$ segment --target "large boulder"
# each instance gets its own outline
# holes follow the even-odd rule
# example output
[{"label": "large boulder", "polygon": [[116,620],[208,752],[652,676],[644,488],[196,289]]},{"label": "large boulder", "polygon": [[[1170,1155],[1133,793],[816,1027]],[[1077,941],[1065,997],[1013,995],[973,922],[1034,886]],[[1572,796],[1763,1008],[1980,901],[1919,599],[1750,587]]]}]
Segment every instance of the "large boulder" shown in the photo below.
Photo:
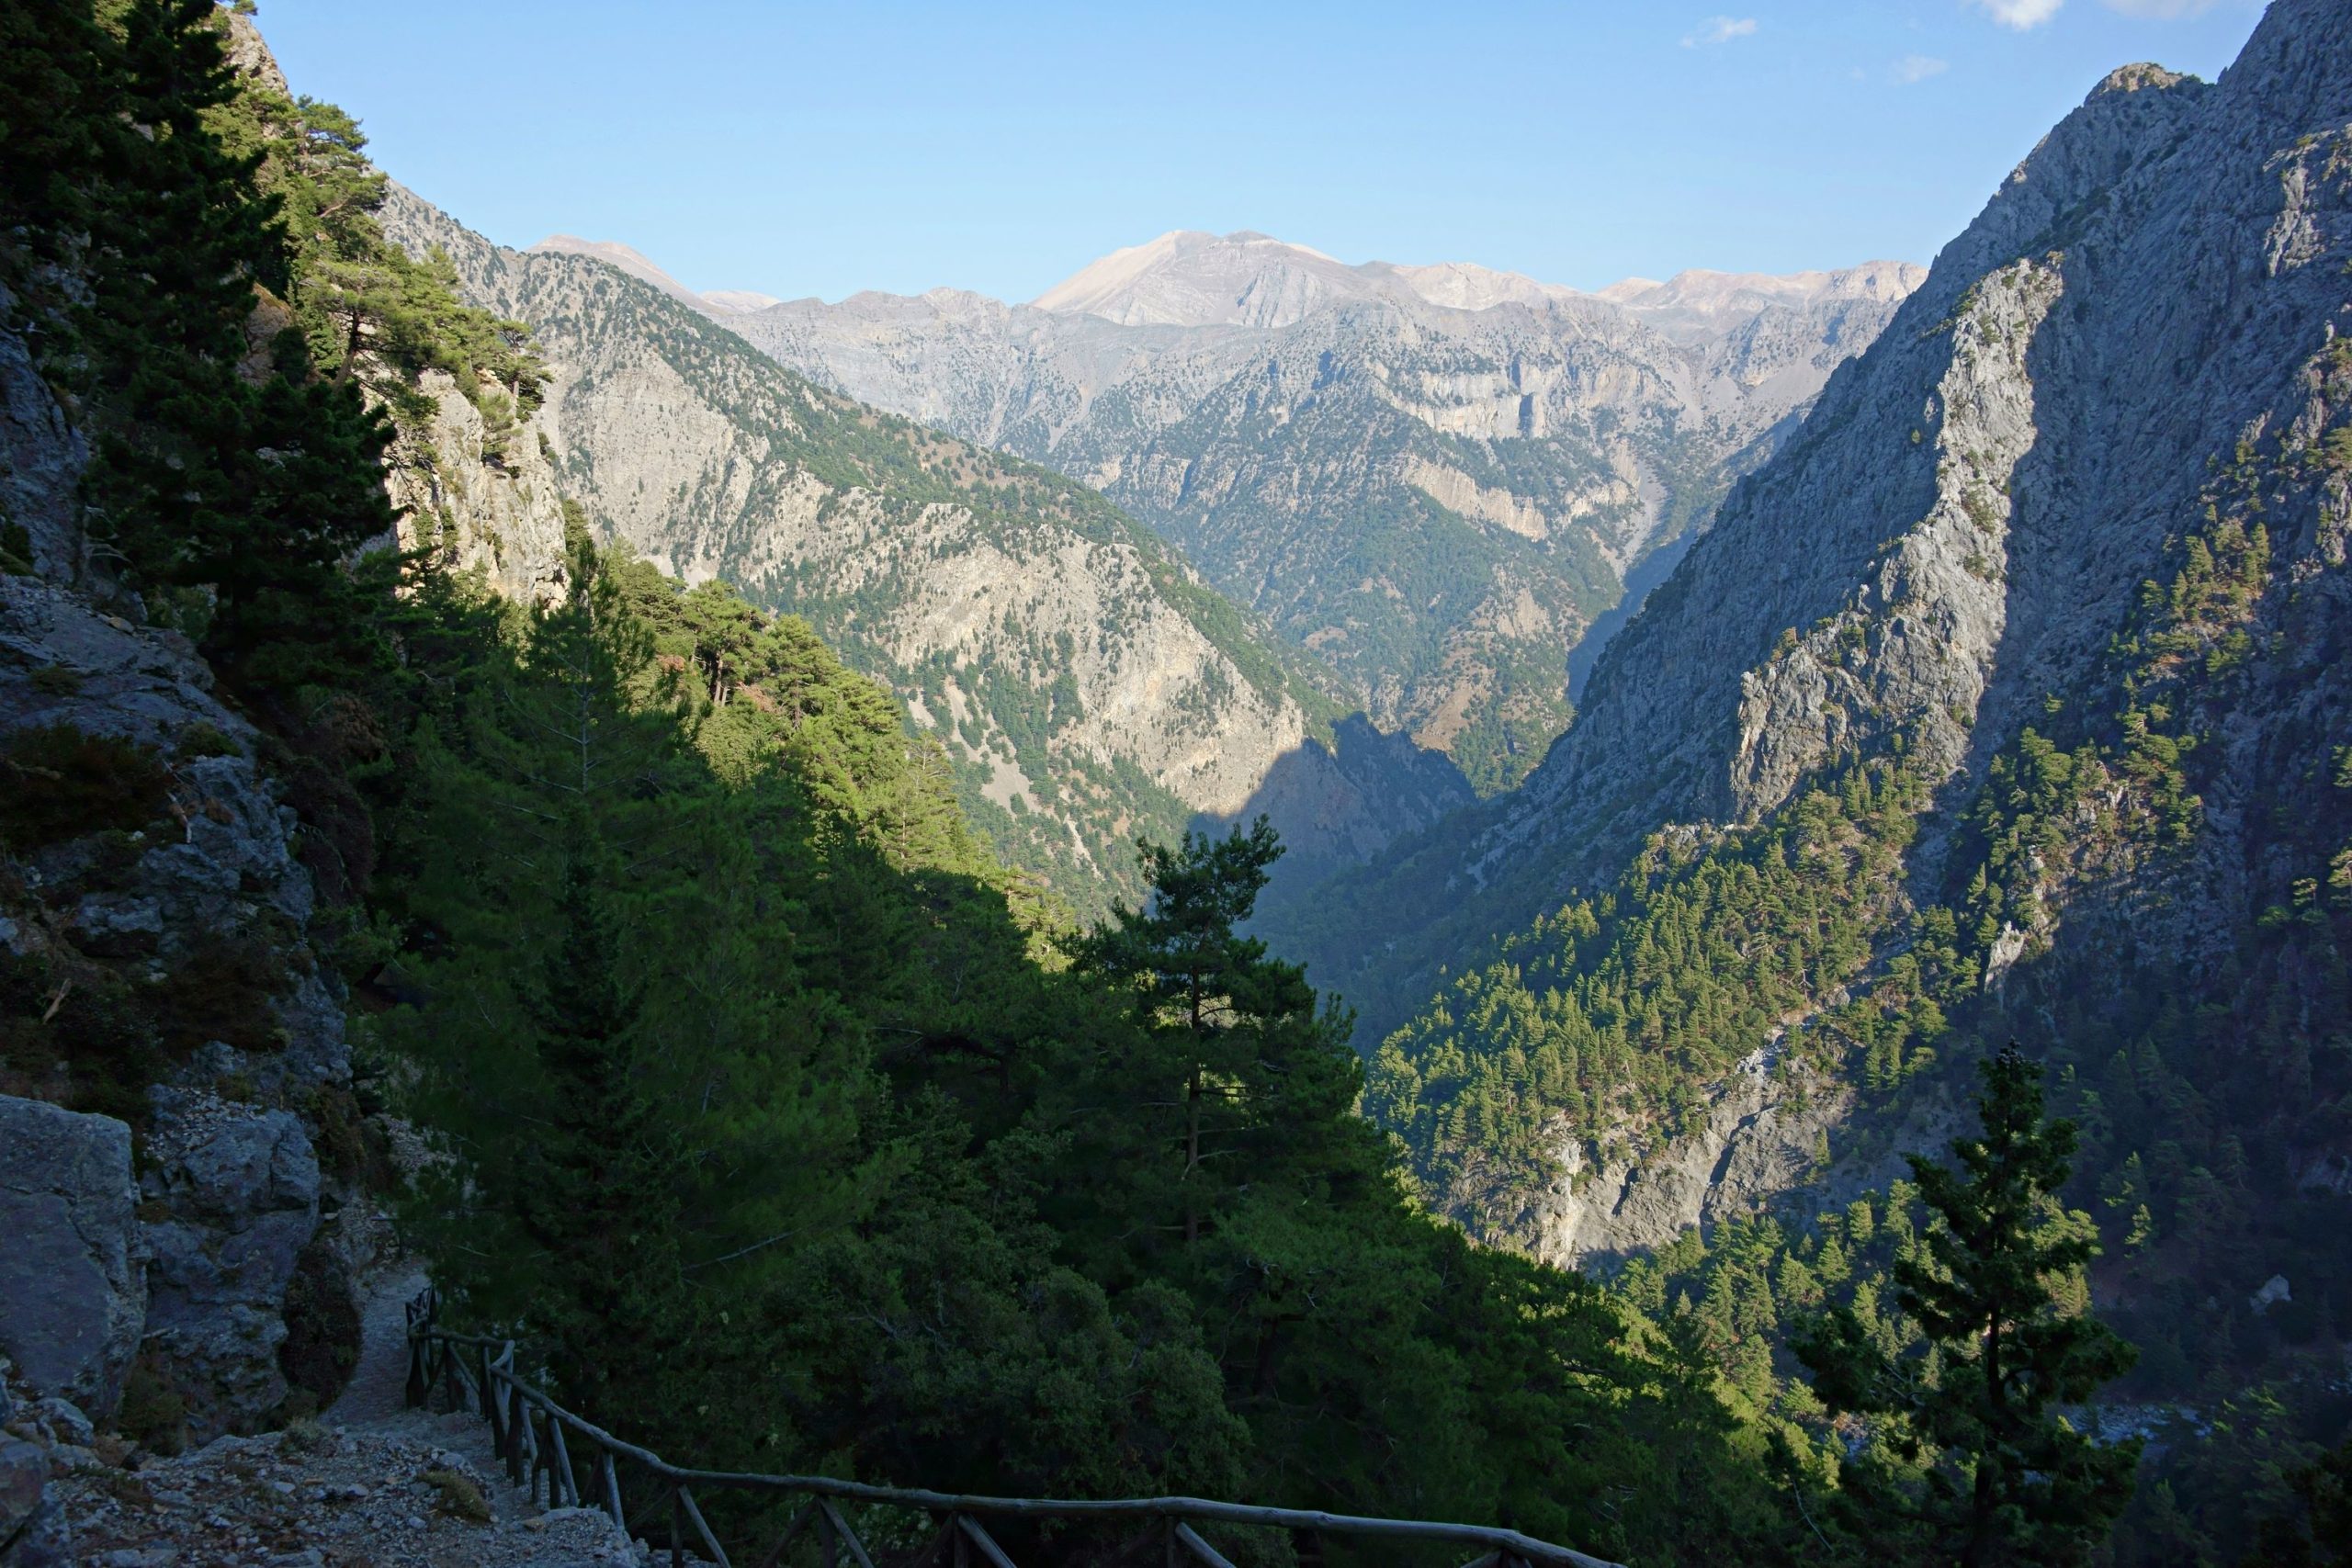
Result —
[{"label": "large boulder", "polygon": [[72,1568],[74,1559],[69,1523],[56,1499],[49,1495],[46,1483],[51,1466],[49,1451],[38,1445],[0,1436],[0,1568]]},{"label": "large boulder", "polygon": [[65,1397],[102,1417],[114,1411],[141,1334],[145,1303],[130,1129],[114,1118],[78,1113],[41,1101],[0,1096],[0,1348],[34,1392]]},{"label": "large boulder", "polygon": [[186,1406],[189,1436],[201,1442],[223,1432],[254,1430],[288,1394],[278,1353],[287,1335],[285,1303],[301,1254],[318,1228],[322,1177],[303,1121],[291,1112],[228,1101],[200,1090],[160,1088],[153,1091],[154,1114],[145,1189],[150,1204],[147,1345]]}]

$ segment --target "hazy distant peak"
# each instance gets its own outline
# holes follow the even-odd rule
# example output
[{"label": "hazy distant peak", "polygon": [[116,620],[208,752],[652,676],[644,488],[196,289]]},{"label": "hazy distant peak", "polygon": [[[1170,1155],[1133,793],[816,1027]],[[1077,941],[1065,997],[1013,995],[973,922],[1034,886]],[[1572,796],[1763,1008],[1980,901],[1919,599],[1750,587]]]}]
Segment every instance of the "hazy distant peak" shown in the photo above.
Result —
[{"label": "hazy distant peak", "polygon": [[1782,275],[1688,269],[1663,282],[1630,277],[1598,292],[1598,296],[1670,336],[1688,342],[1727,330],[1773,307],[1800,309],[1838,301],[1899,302],[1927,279],[1927,269],[1907,262],[1878,260],[1833,270],[1812,270]]},{"label": "hazy distant peak", "polygon": [[712,290],[704,292],[698,297],[702,301],[719,310],[732,312],[746,313],[770,308],[784,302],[775,297],[752,290]]},{"label": "hazy distant peak", "polygon": [[1329,302],[1375,293],[1356,269],[1317,251],[1245,230],[1220,236],[1195,231],[1172,231],[1138,246],[1123,248],[1091,264],[1032,301],[1036,308],[1053,312],[1093,314],[1124,324],[1285,326]]},{"label": "hazy distant peak", "polygon": [[1631,309],[1752,307],[1759,301],[1790,302],[1823,298],[1901,299],[1925,280],[1926,268],[1907,262],[1879,260],[1834,270],[1812,270],[1782,275],[1687,269],[1663,282],[1630,277],[1597,292],[1599,297]]},{"label": "hazy distant peak", "polygon": [[684,302],[699,307],[703,299],[662,270],[646,255],[627,244],[611,241],[593,241],[568,234],[553,234],[527,248],[530,254],[571,254],[597,259],[657,288]]},{"label": "hazy distant peak", "polygon": [[716,290],[697,293],[681,283],[639,251],[617,241],[593,241],[568,234],[553,234],[527,248],[530,254],[573,254],[600,260],[667,293],[674,299],[707,314],[744,314],[770,308],[783,302],[771,295],[749,290]]},{"label": "hazy distant peak", "polygon": [[1663,281],[1637,276],[1630,276],[1596,291],[1593,297],[1613,303],[1623,304],[1651,293],[1664,287]]},{"label": "hazy distant peak", "polygon": [[1576,291],[1561,285],[1544,283],[1522,274],[1492,269],[1471,263],[1448,262],[1419,266],[1394,266],[1387,269],[1421,299],[1447,308],[1476,311],[1508,303],[1533,305],[1576,297]]},{"label": "hazy distant peak", "polygon": [[1037,297],[1033,305],[1049,312],[1094,315],[1122,325],[1284,327],[1332,304],[1385,299],[1476,312],[1507,304],[1538,307],[1576,299],[1595,299],[1627,310],[1670,336],[1690,339],[1725,331],[1773,306],[1799,308],[1837,299],[1898,301],[1923,281],[1926,270],[1907,263],[1877,260],[1849,268],[1776,275],[1688,269],[1665,281],[1631,276],[1592,294],[1464,261],[1408,266],[1378,261],[1351,265],[1316,250],[1247,230],[1221,235],[1180,229],[1103,256]]}]

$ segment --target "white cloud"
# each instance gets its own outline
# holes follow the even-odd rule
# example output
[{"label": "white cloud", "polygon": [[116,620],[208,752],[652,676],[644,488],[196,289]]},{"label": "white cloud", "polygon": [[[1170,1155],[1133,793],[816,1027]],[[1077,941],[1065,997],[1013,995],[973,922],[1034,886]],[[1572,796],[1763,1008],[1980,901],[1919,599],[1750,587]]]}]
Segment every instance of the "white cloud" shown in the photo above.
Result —
[{"label": "white cloud", "polygon": [[1736,39],[1754,35],[1758,28],[1756,18],[1736,18],[1726,16],[1718,16],[1706,19],[1697,29],[1680,39],[1681,46],[1686,49],[1724,44]]},{"label": "white cloud", "polygon": [[1903,84],[1914,84],[1941,73],[1948,69],[1948,62],[1942,59],[1917,54],[1909,54],[1895,62],[1892,69],[1894,80]]},{"label": "white cloud", "polygon": [[[2049,22],[2061,7],[2064,0],[1973,0],[1973,4],[1989,14],[1998,25],[2020,31],[2028,30]],[[2167,0],[2153,0],[2157,4],[2165,4]]]},{"label": "white cloud", "polygon": [[2134,18],[2170,20],[2193,17],[2211,9],[2217,0],[2102,0],[2109,9]]}]

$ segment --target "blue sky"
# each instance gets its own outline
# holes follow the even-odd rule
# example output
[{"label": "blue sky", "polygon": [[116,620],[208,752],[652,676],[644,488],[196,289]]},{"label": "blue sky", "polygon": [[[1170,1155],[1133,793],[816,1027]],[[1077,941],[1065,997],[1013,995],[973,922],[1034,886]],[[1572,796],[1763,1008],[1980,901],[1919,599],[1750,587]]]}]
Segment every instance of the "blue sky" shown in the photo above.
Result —
[{"label": "blue sky", "polygon": [[1026,299],[1097,255],[1176,228],[1261,231],[1351,260],[1469,260],[1581,288],[1692,266],[1780,272],[1887,256],[1927,262],[2045,130],[2114,65],[2144,59],[2212,77],[2233,58],[2259,17],[2253,0],[1864,0],[1848,4],[1428,4],[808,5],[696,0],[264,0],[260,20],[298,91],[337,102],[362,118],[380,165],[493,240],[520,246],[556,231],[631,243],[695,288],[751,288],[786,298],[952,285]]}]

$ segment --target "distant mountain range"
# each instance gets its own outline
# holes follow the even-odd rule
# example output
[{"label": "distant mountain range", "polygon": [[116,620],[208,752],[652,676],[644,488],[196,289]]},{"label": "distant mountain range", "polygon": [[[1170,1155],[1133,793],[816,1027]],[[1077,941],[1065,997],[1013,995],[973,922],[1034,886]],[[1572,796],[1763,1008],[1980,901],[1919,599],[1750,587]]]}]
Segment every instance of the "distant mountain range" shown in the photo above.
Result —
[{"label": "distant mountain range", "polygon": [[851,397],[1052,468],[1098,490],[1174,543],[1218,586],[1336,672],[1335,700],[1452,757],[1483,794],[1516,782],[1568,722],[1570,652],[1645,579],[1642,564],[1702,528],[1730,480],[1767,454],[1837,366],[1866,345],[1924,273],[1892,261],[1785,277],[1694,272],[1587,293],[1469,264],[1351,264],[1260,234],[1175,232],[1102,258],[1024,306],[946,288],[912,298],[865,292],[836,304],[687,289],[628,246],[557,235],[534,249],[603,259],[711,316],[782,364]]}]

